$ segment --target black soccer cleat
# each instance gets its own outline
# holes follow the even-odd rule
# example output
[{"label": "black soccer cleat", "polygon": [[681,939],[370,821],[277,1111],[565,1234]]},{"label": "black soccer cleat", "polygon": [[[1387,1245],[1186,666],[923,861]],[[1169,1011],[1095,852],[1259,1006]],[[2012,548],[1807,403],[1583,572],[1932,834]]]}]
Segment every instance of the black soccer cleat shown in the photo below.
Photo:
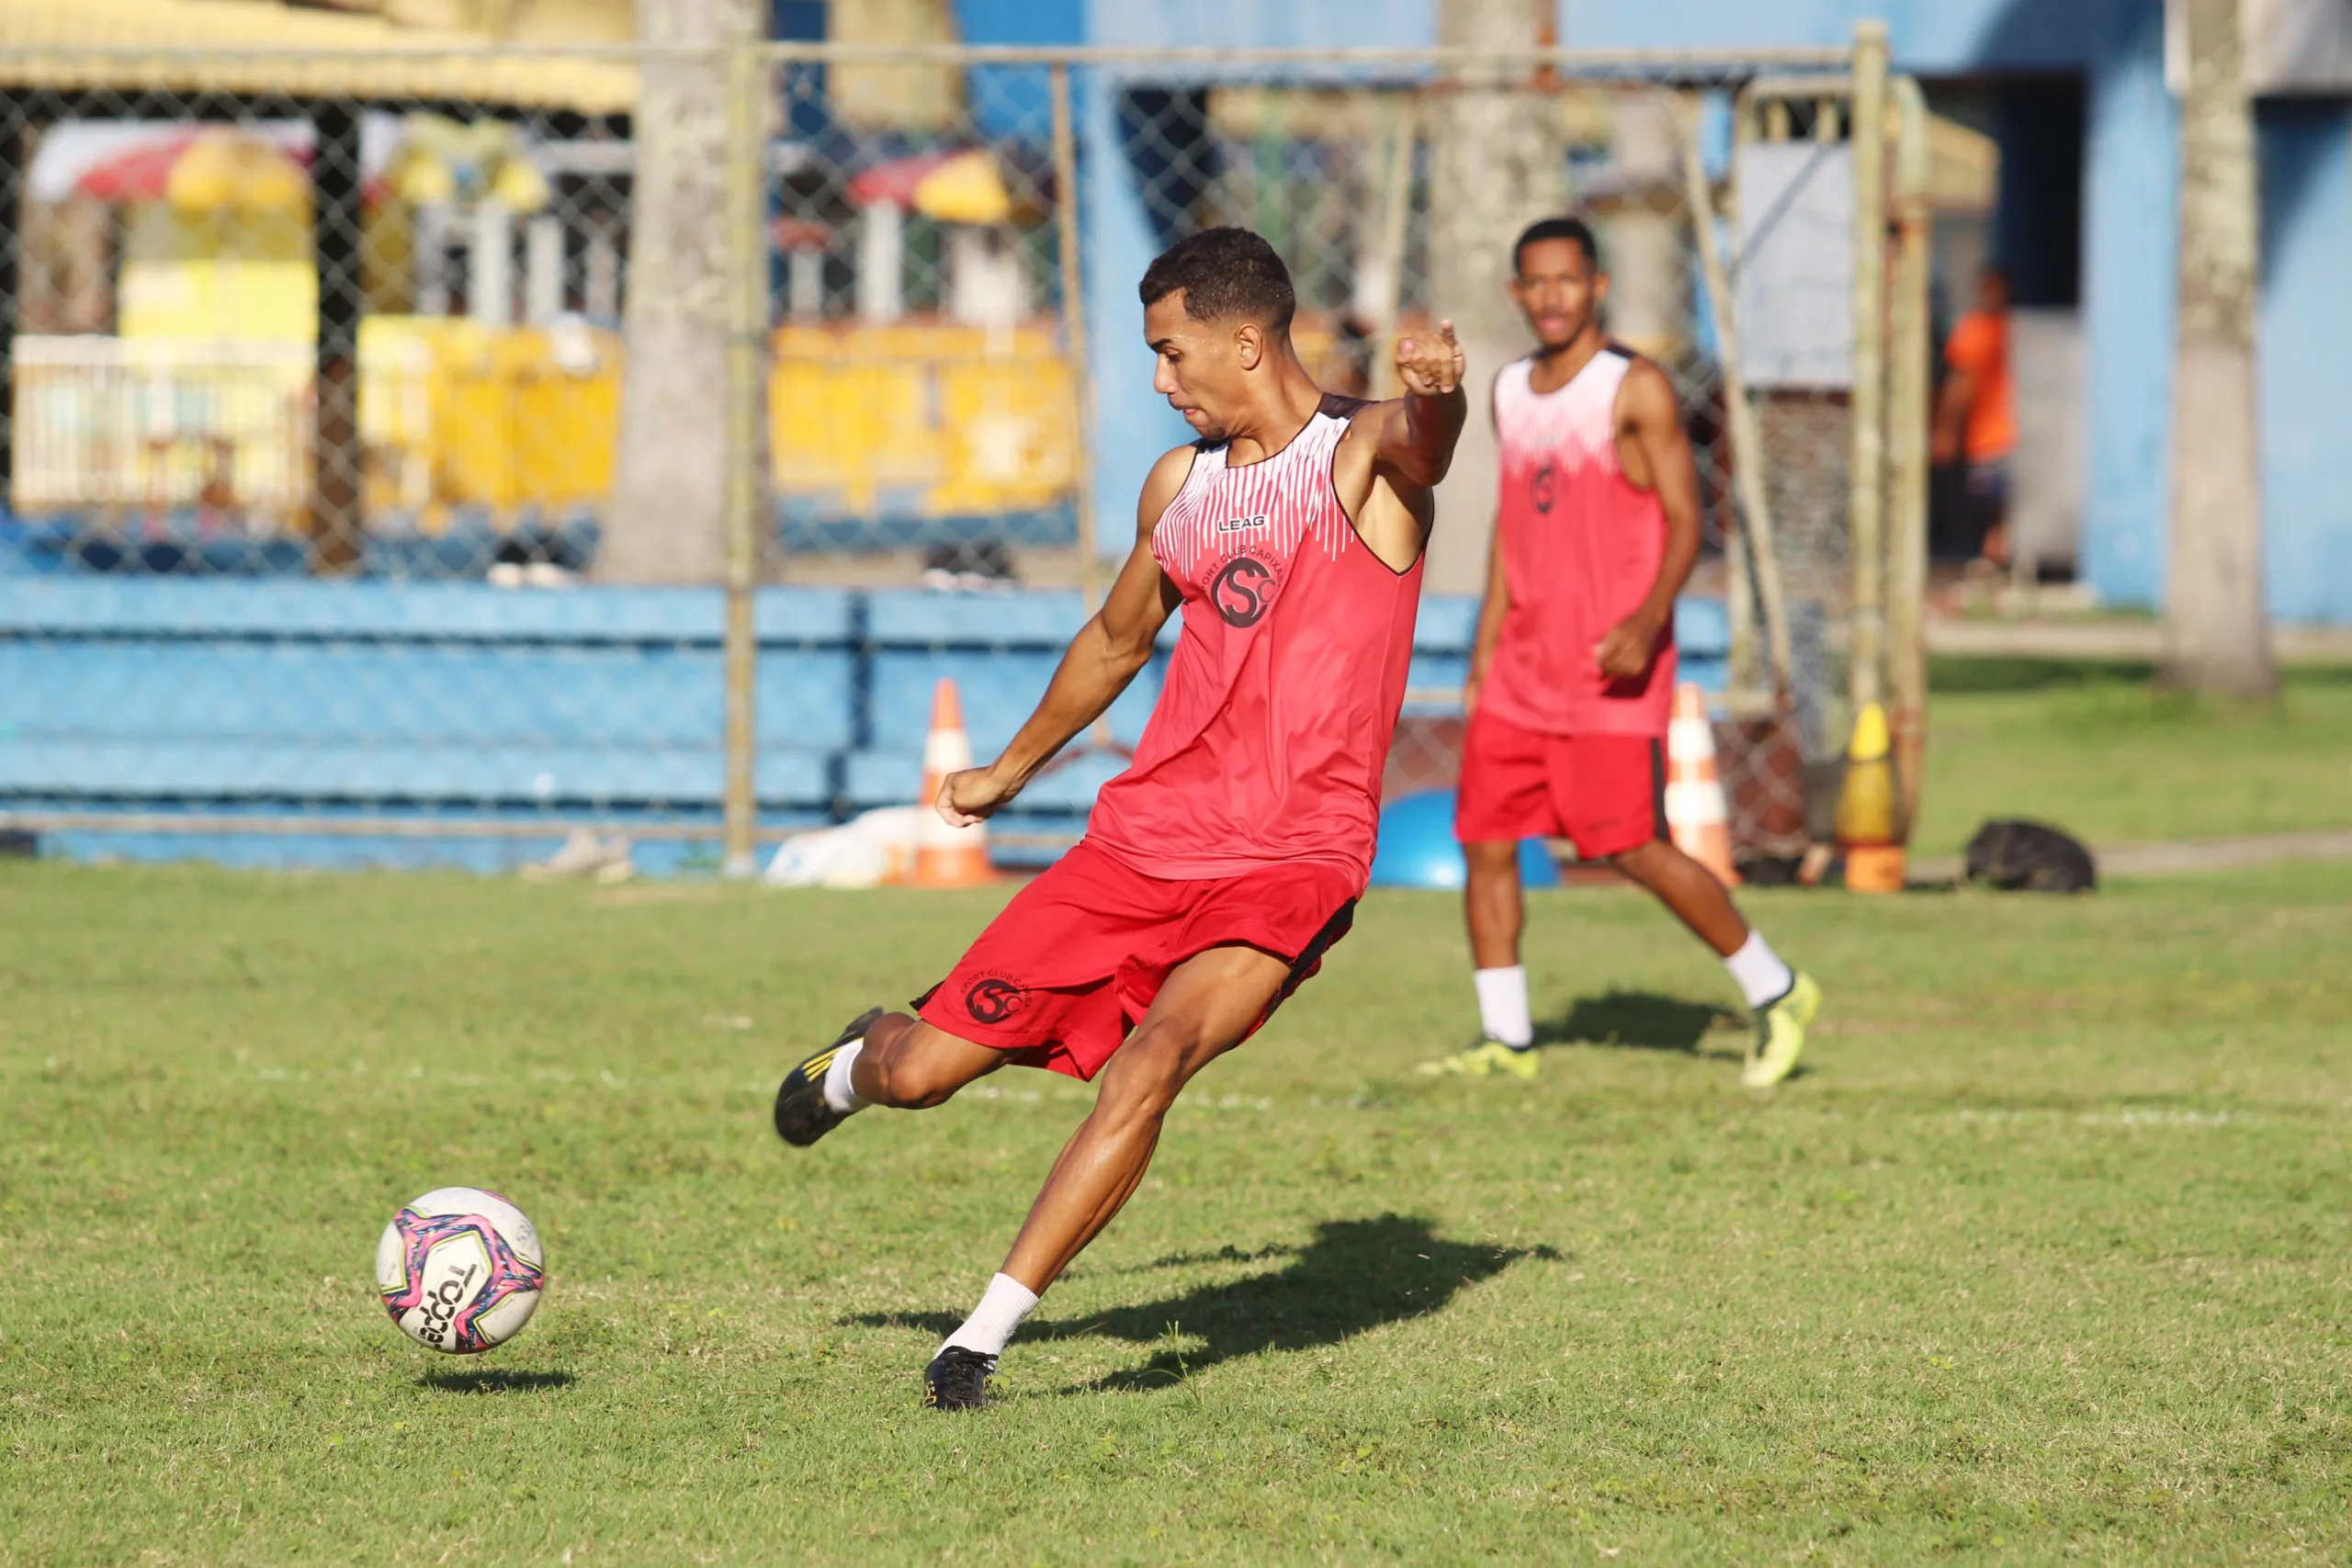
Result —
[{"label": "black soccer cleat", "polygon": [[831,1045],[803,1060],[788,1073],[779,1089],[773,1115],[777,1134],[790,1145],[809,1146],[847,1117],[827,1106],[823,1093],[827,1071],[842,1048],[858,1040],[883,1016],[881,1008],[867,1010],[848,1025]]},{"label": "black soccer cleat", "polygon": [[950,1345],[943,1348],[924,1371],[923,1406],[944,1411],[981,1409],[988,1404],[987,1390],[998,1359],[960,1346]]}]

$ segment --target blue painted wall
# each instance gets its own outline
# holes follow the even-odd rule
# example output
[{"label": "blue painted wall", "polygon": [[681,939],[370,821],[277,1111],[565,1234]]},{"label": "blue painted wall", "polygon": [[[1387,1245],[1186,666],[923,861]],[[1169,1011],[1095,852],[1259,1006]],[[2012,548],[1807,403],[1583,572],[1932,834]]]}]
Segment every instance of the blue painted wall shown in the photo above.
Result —
[{"label": "blue painted wall", "polygon": [[1983,71],[2069,70],[2085,66],[2120,14],[2151,6],[2161,11],[2159,0],[1650,0],[1635,6],[1618,0],[1561,0],[1558,10],[1561,42],[1571,47],[1741,47],[1833,46],[1849,40],[1857,23],[1871,17],[1887,22],[1901,70],[1951,75]]},{"label": "blue painted wall", "polygon": [[[956,0],[958,34],[963,41],[978,44],[1045,46],[1078,41],[1085,31],[1085,0]],[[967,98],[984,133],[992,136],[1035,136],[1050,125],[1050,93],[1046,71],[1042,68],[997,67],[969,72]]]},{"label": "blue painted wall", "polygon": [[2084,321],[2088,429],[2080,569],[2087,581],[2111,604],[2154,605],[2162,603],[2168,520],[2170,393],[2176,258],[2177,110],[2163,81],[2162,14],[2153,6],[2119,19],[2120,35],[2090,79],[2086,159]]},{"label": "blue painted wall", "polygon": [[2352,359],[2352,115],[2341,101],[2299,101],[2267,104],[2260,112],[2264,275],[2259,322],[2259,395],[2262,412],[2267,603],[2272,616],[2286,621],[2352,620],[2352,488],[2346,483],[2345,373]]}]

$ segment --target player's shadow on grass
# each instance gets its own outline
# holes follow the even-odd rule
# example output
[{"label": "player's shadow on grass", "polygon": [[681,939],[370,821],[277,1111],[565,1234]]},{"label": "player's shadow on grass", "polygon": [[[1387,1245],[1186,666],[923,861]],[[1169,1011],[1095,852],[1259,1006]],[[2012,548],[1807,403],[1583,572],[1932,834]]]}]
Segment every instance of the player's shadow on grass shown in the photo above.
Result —
[{"label": "player's shadow on grass", "polygon": [[1600,996],[1578,998],[1566,1012],[1538,1023],[1533,1036],[1538,1045],[1575,1043],[1697,1053],[1704,1037],[1713,1028],[1739,1024],[1740,1016],[1721,1008],[1648,992],[1613,990]]},{"label": "player's shadow on grass", "polygon": [[571,1374],[562,1371],[537,1371],[500,1369],[428,1371],[415,1380],[420,1386],[435,1392],[467,1394],[485,1394],[539,1392],[570,1386],[575,1380]]},{"label": "player's shadow on grass", "polygon": [[[1024,1341],[1113,1337],[1138,1344],[1167,1343],[1149,1361],[1065,1392],[1142,1391],[1181,1383],[1189,1374],[1237,1357],[1307,1349],[1337,1343],[1386,1324],[1424,1316],[1442,1309],[1457,1291],[1492,1277],[1522,1257],[1557,1258],[1552,1247],[1502,1248],[1446,1241],[1438,1237],[1426,1220],[1390,1213],[1369,1219],[1323,1222],[1305,1247],[1273,1247],[1241,1258],[1283,1257],[1284,1264],[1225,1284],[1200,1286],[1156,1303],[1117,1308],[1080,1321],[1032,1325],[1022,1333]],[[850,1320],[868,1326],[911,1326],[944,1336],[962,1322],[951,1314],[870,1314]],[[1155,1268],[1202,1262],[1202,1258],[1162,1258]]]}]

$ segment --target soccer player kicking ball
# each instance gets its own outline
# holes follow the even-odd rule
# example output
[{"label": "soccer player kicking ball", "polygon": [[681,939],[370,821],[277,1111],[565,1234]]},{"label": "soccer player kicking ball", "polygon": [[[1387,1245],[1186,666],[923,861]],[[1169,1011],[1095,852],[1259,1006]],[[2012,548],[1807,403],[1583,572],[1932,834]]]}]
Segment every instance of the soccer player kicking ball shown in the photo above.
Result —
[{"label": "soccer player kicking ball", "polygon": [[927,1110],[1010,1061],[1099,1080],[1098,1101],[1066,1145],[983,1299],[925,1369],[924,1404],[942,1409],[977,1408],[1008,1339],[1052,1282],[1136,1190],[1173,1101],[1195,1073],[1253,1033],[1347,931],[1374,851],[1380,781],[1407,679],[1432,501],[1465,418],[1462,357],[1450,328],[1398,345],[1404,399],[1374,404],[1324,394],[1300,364],[1288,335],[1295,300],[1284,265],[1257,234],[1221,227],[1181,242],[1152,263],[1140,285],[1156,386],[1200,436],[1158,459],[1142,490],[1136,545],[1100,612],[1079,632],[1036,709],[994,763],[947,777],[935,807],[956,826],[989,817],[1110,705],[1150,658],[1156,634],[1181,603],[1182,637],[1131,767],[1102,789],[1083,840],[1014,897],[953,971],[904,1014],[868,1012],[784,1079],[775,1111],[780,1135],[808,1145],[865,1105]]},{"label": "soccer player kicking ball", "polygon": [[1567,837],[1584,860],[1605,859],[1656,896],[1723,958],[1754,1014],[1756,1031],[1742,1081],[1758,1089],[1779,1083],[1795,1066],[1822,996],[1810,977],[1792,971],[1742,919],[1721,882],[1669,841],[1663,807],[1663,754],[1677,673],[1672,610],[1698,553],[1700,517],[1696,475],[1676,395],[1661,369],[1607,341],[1597,318],[1608,288],[1589,229],[1574,218],[1538,221],[1517,240],[1511,292],[1539,340],[1537,351],[1498,373],[1491,396],[1499,449],[1499,501],[1487,587],[1474,647],[1456,823],[1467,862],[1466,909],[1484,1039],[1423,1071],[1536,1076],[1527,980],[1519,952],[1523,912],[1516,851],[1523,837]]}]

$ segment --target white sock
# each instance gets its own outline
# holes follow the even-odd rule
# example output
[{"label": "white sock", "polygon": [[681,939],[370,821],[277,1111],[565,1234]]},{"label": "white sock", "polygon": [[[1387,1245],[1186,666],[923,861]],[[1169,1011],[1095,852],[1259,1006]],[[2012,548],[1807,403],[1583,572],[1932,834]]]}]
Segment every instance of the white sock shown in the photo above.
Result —
[{"label": "white sock", "polygon": [[982,1353],[992,1359],[1000,1356],[1021,1323],[1038,1303],[1041,1298],[1008,1275],[999,1272],[993,1277],[981,1300],[967,1321],[942,1343],[941,1350],[952,1345]]},{"label": "white sock", "polygon": [[1793,972],[1770,948],[1759,933],[1752,930],[1742,947],[1723,961],[1739,987],[1748,1006],[1753,1010],[1785,995],[1793,985]]},{"label": "white sock", "polygon": [[1476,969],[1473,976],[1485,1035],[1519,1050],[1532,1044],[1532,1026],[1524,965],[1515,965],[1508,968]]},{"label": "white sock", "polygon": [[839,1114],[848,1114],[863,1108],[868,1103],[855,1093],[852,1081],[852,1070],[865,1043],[862,1039],[851,1043],[837,1051],[828,1067],[824,1080],[822,1094],[828,1109]]}]

